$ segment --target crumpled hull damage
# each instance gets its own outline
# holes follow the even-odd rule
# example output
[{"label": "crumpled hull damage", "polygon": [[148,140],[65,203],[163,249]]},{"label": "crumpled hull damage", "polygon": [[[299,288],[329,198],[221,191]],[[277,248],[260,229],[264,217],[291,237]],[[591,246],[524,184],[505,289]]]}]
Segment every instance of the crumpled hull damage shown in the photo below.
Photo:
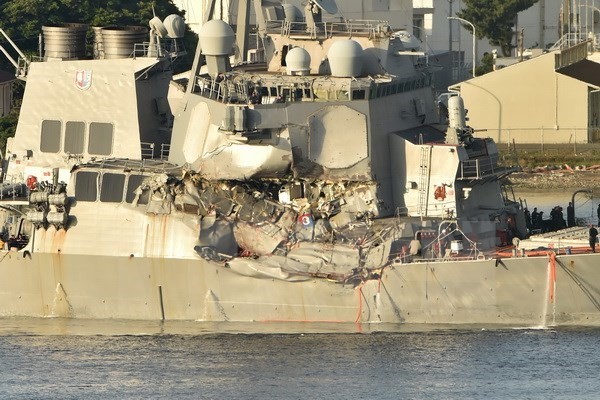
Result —
[{"label": "crumpled hull damage", "polygon": [[[172,198],[177,210],[201,216],[201,226],[198,244],[195,249],[198,255],[207,260],[221,262],[244,275],[253,276],[263,275],[286,280],[298,280],[304,277],[324,277],[348,283],[388,264],[393,241],[398,238],[398,225],[395,219],[374,226],[371,219],[376,210],[369,197],[369,186],[361,183],[329,183],[233,181],[206,181],[195,175],[185,174],[182,182],[166,182],[151,189],[150,198],[157,198],[164,204],[166,196],[156,196],[157,193],[172,193],[166,198]],[[147,209],[158,209],[151,201]]]}]

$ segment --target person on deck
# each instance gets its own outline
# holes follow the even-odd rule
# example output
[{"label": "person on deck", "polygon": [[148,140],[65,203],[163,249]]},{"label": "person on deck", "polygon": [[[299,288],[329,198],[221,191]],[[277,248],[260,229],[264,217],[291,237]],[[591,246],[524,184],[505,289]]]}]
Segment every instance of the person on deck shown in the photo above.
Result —
[{"label": "person on deck", "polygon": [[575,226],[575,215],[574,208],[571,202],[569,202],[569,204],[567,208],[567,223],[568,227],[572,227]]},{"label": "person on deck", "polygon": [[538,229],[539,227],[539,214],[536,207],[531,214],[531,220],[532,226],[534,229]]},{"label": "person on deck", "polygon": [[532,228],[532,219],[531,214],[528,209],[527,206],[524,210],[525,221],[526,223],[527,232],[530,233]]},{"label": "person on deck", "polygon": [[593,253],[595,253],[596,241],[598,235],[598,231],[595,227],[591,225],[589,231],[589,244],[591,249]]}]

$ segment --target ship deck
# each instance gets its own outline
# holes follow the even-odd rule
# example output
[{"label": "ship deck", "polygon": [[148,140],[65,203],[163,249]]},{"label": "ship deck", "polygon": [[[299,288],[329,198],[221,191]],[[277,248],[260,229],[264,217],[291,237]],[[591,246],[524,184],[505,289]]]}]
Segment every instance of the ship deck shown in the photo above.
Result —
[{"label": "ship deck", "polygon": [[584,247],[589,245],[588,236],[588,227],[577,226],[560,230],[561,231],[550,232],[533,235],[529,238],[524,240],[521,240],[518,246],[521,249],[529,250],[543,248],[552,248],[561,249],[569,247]]}]

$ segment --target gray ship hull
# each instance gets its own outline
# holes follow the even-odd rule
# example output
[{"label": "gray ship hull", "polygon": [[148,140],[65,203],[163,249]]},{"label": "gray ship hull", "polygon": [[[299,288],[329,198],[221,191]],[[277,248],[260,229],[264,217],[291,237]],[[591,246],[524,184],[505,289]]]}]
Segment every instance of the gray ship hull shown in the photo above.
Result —
[{"label": "gray ship hull", "polygon": [[138,319],[151,320],[244,321],[258,322],[281,321],[307,322],[455,324],[496,324],[528,327],[600,324],[600,271],[597,255],[586,254],[558,256],[554,264],[547,257],[511,258],[492,260],[429,262],[393,265],[385,268],[380,280],[370,280],[358,285],[342,284],[319,278],[296,282],[241,275],[219,264],[201,259],[181,259],[72,255],[40,253],[3,252],[0,263],[0,315],[5,316]]}]

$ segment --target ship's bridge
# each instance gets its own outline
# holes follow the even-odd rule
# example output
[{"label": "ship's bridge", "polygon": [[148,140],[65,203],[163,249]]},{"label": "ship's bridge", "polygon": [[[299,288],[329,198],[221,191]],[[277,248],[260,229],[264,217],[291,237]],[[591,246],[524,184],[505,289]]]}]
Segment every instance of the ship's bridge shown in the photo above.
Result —
[{"label": "ship's bridge", "polygon": [[464,146],[467,151],[468,159],[461,160],[458,168],[457,179],[463,181],[475,184],[502,179],[519,170],[518,166],[502,166],[498,164],[499,157],[497,148],[494,142],[490,139],[472,139]]},{"label": "ship's bridge", "polygon": [[519,167],[506,167],[498,165],[498,158],[497,154],[492,156],[484,156],[473,159],[465,160],[460,162],[457,178],[458,180],[469,181],[473,183],[480,181],[498,180],[506,177],[512,173],[518,171]]},{"label": "ship's bridge", "polygon": [[[207,75],[196,76],[193,92],[207,98],[229,104],[270,104],[292,102],[331,101],[335,102],[374,99],[391,96],[427,87],[432,83],[430,74],[419,73],[403,78],[391,78],[387,76],[380,76],[364,78],[346,78],[327,76],[284,76],[280,74],[263,72],[259,74],[251,70],[246,71],[241,68],[222,75],[214,79]],[[243,69],[249,69],[247,65]]]}]

